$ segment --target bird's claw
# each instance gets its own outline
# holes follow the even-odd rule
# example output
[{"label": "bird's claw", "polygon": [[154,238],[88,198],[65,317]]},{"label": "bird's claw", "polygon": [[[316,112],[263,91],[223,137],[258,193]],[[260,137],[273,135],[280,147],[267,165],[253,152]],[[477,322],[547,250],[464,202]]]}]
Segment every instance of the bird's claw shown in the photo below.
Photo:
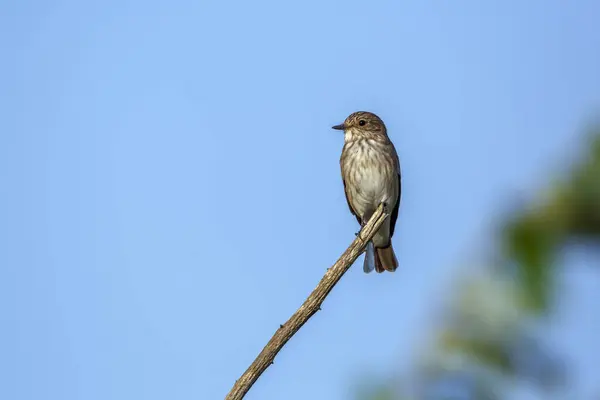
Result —
[{"label": "bird's claw", "polygon": [[388,213],[388,203],[386,202],[382,202],[383,210],[386,213]]}]

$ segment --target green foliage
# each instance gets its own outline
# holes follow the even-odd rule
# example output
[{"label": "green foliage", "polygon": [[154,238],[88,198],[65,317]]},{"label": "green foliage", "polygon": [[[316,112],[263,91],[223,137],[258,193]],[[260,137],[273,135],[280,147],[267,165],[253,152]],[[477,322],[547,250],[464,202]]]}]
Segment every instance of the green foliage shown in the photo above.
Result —
[{"label": "green foliage", "polygon": [[371,400],[401,400],[392,388],[387,385],[383,384],[377,384],[371,385],[358,389],[355,398],[358,400],[366,399]]},{"label": "green foliage", "polygon": [[519,281],[522,289],[521,296],[525,307],[534,312],[546,312],[548,305],[548,301],[551,296],[553,269],[556,263],[556,256],[564,245],[573,239],[589,239],[597,242],[600,237],[600,131],[598,130],[591,136],[587,153],[580,164],[575,166],[566,179],[551,189],[549,195],[537,204],[531,205],[528,210],[520,213],[505,225],[503,245],[507,258],[517,266]]},{"label": "green foliage", "polygon": [[523,215],[511,223],[505,230],[505,245],[510,258],[515,261],[519,280],[521,284],[521,300],[524,306],[535,311],[546,311],[550,288],[551,265],[554,261],[555,250],[561,239],[561,233],[557,227],[556,219],[548,219],[545,215]]}]

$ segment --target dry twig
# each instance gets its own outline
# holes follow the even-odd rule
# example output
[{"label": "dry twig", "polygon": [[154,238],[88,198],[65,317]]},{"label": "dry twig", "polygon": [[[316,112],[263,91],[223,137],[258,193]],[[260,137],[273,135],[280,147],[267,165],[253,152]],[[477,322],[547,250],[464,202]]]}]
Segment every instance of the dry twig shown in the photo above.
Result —
[{"label": "dry twig", "polygon": [[241,400],[260,376],[273,362],[275,357],[292,336],[319,310],[326,297],[341,278],[364,250],[368,243],[388,216],[387,208],[382,204],[377,209],[368,222],[361,230],[352,243],[331,268],[329,268],[317,286],[297,311],[291,316],[289,320],[278,329],[257,357],[235,384],[224,400]]}]

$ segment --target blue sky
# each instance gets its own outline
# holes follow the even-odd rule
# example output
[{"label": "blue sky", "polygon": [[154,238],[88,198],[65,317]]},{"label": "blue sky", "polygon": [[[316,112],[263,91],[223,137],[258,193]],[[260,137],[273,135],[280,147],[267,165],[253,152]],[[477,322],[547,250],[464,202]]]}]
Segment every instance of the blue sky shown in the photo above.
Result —
[{"label": "blue sky", "polygon": [[[4,60],[0,65],[0,204],[0,314],[3,328],[0,334],[0,399],[221,399],[277,328],[293,313],[354,236],[358,226],[346,207],[338,164],[343,137],[329,128],[357,109],[374,111],[384,119],[400,155],[403,174],[403,197],[394,244],[401,264],[397,274],[364,275],[360,267],[351,269],[317,314],[288,345],[248,395],[247,399],[345,399],[360,376],[391,373],[408,361],[432,311],[432,299],[502,209],[516,197],[529,196],[577,149],[579,131],[600,101],[600,38],[597,34],[598,2],[508,1],[317,2],[95,1],[3,1],[0,7],[0,41]],[[573,358],[598,357],[586,341],[570,342]]]}]

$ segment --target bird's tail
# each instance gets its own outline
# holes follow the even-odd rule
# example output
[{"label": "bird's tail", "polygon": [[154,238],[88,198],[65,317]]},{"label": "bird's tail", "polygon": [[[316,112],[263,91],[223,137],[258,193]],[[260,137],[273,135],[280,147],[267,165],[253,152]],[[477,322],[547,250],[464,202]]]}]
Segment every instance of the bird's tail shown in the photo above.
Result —
[{"label": "bird's tail", "polygon": [[398,268],[398,262],[391,243],[389,246],[383,248],[379,247],[379,248],[374,247],[373,243],[369,242],[367,246],[363,266],[363,271],[368,274],[374,270],[379,273],[386,271],[393,272]]},{"label": "bird's tail", "polygon": [[365,273],[369,273],[373,271],[376,267],[375,260],[375,255],[376,253],[375,248],[372,242],[369,242],[367,245],[365,255],[363,266],[363,270]]},{"label": "bird's tail", "polygon": [[379,273],[385,271],[394,272],[398,266],[398,262],[395,253],[391,244],[386,247],[381,247],[375,248],[374,256],[375,266],[375,270]]}]

